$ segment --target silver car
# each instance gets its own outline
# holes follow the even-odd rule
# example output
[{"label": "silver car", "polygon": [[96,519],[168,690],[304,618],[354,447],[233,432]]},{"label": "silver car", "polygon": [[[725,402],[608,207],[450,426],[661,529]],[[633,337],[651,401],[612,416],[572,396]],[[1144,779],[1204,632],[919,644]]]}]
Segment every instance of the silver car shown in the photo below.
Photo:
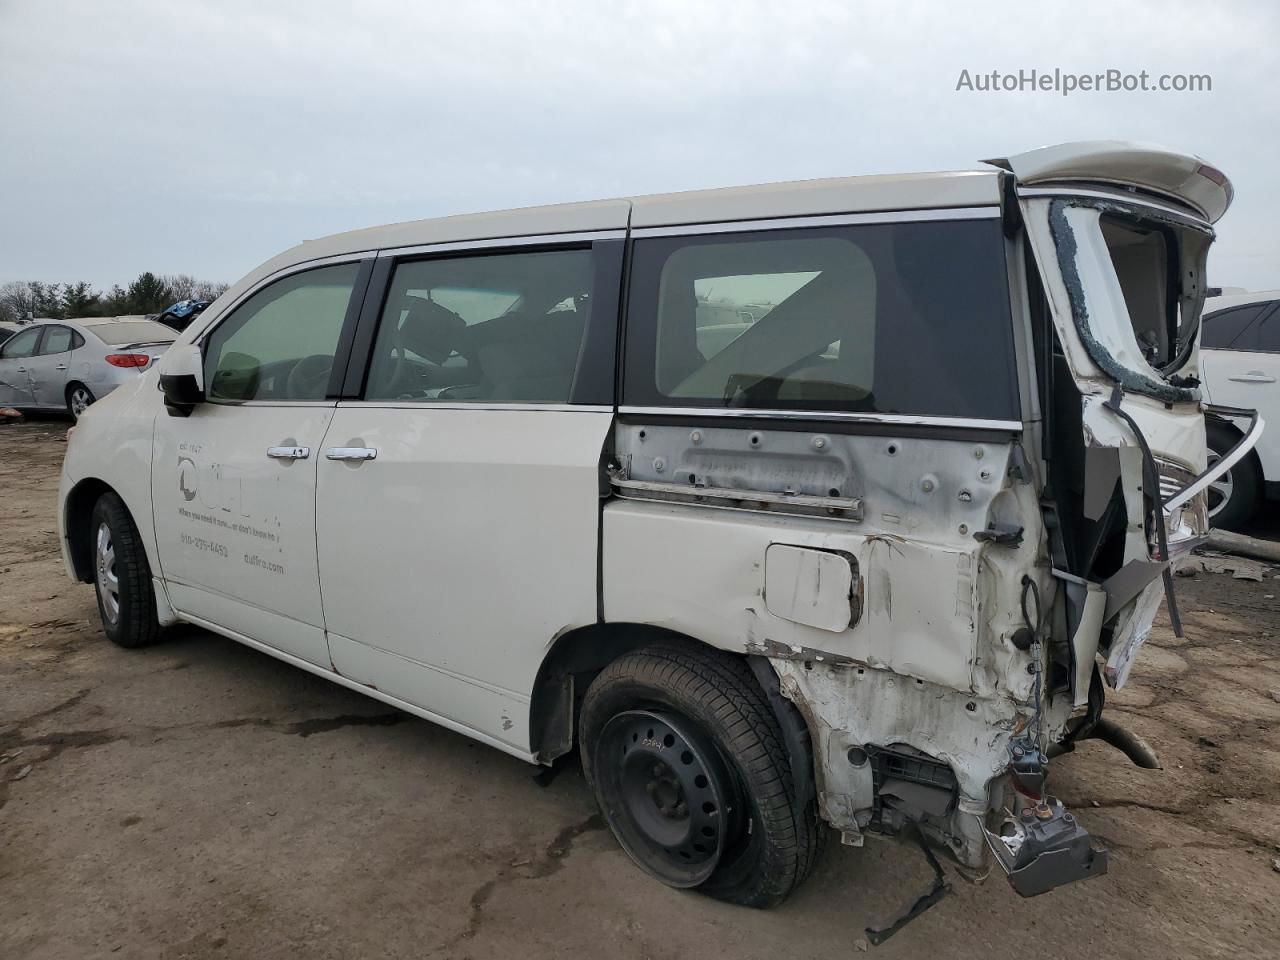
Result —
[{"label": "silver car", "polygon": [[71,320],[42,319],[25,326],[0,346],[0,405],[22,409],[64,409],[77,419],[91,403],[148,370],[178,335],[173,329],[138,315],[112,318],[86,318]]}]

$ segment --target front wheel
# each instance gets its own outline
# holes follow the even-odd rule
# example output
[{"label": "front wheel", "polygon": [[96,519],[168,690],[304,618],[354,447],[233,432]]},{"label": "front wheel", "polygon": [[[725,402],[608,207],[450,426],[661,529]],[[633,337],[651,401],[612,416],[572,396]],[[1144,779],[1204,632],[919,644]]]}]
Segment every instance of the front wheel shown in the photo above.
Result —
[{"label": "front wheel", "polygon": [[774,715],[746,664],[728,653],[660,643],[623,656],[604,669],[590,686],[581,709],[580,738],[584,768],[604,817],[622,847],[638,865],[663,882],[674,887],[696,887],[720,900],[755,907],[770,907],[782,901],[808,875],[819,850],[821,826],[812,809],[799,809],[786,750]]},{"label": "front wheel", "polygon": [[91,515],[91,543],[94,580],[101,620],[108,639],[121,647],[136,648],[154,642],[159,634],[154,592],[149,566],[137,528],[122,500],[114,493],[105,493],[97,501]]},{"label": "front wheel", "polygon": [[95,397],[89,389],[82,384],[74,383],[67,389],[67,405],[68,413],[77,421],[94,401]]}]

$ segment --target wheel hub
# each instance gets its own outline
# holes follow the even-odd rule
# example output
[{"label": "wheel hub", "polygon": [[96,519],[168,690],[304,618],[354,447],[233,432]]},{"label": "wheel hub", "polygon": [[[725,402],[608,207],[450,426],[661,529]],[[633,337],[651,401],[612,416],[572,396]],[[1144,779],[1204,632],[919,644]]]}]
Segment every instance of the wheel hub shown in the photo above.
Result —
[{"label": "wheel hub", "polygon": [[712,745],[683,718],[649,711],[627,711],[612,718],[604,727],[596,746],[595,768],[610,825],[628,853],[640,866],[672,886],[689,887],[703,882],[713,872],[725,848],[731,815],[729,799],[733,795],[728,770]]}]

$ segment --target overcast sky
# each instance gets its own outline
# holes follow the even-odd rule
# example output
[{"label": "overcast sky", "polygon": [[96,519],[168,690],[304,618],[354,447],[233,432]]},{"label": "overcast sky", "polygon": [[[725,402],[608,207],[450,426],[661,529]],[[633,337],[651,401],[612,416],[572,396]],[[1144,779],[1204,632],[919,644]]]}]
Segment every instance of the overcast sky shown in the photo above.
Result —
[{"label": "overcast sky", "polygon": [[[1280,16],[1275,3],[1060,3],[752,2],[586,2],[255,0],[0,0],[0,280],[126,282],[144,270],[232,282],[263,260],[300,240],[360,226],[460,212],[711,186],[852,174],[970,168],[982,159],[1071,139],[1124,138],[1162,143],[1199,154],[1225,171],[1236,185],[1236,203],[1220,224],[1209,281],[1255,289],[1280,286],[1280,152],[1276,71]],[[1210,74],[1208,93],[957,93],[959,72],[1032,69]]]}]

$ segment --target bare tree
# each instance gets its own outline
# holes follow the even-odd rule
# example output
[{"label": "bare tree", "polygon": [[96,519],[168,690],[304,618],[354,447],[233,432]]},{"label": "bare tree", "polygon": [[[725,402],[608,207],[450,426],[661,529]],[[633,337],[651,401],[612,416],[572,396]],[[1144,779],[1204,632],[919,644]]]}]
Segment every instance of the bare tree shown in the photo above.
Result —
[{"label": "bare tree", "polygon": [[170,290],[175,301],[198,298],[196,294],[199,282],[194,276],[185,274],[165,275],[159,278]]},{"label": "bare tree", "polygon": [[196,283],[194,291],[194,298],[200,300],[213,301],[223,294],[230,286],[226,283],[220,282],[200,281]]},{"label": "bare tree", "polygon": [[35,300],[27,283],[23,281],[11,281],[0,286],[0,321],[15,322],[24,318],[29,314],[34,314],[35,306]]}]

